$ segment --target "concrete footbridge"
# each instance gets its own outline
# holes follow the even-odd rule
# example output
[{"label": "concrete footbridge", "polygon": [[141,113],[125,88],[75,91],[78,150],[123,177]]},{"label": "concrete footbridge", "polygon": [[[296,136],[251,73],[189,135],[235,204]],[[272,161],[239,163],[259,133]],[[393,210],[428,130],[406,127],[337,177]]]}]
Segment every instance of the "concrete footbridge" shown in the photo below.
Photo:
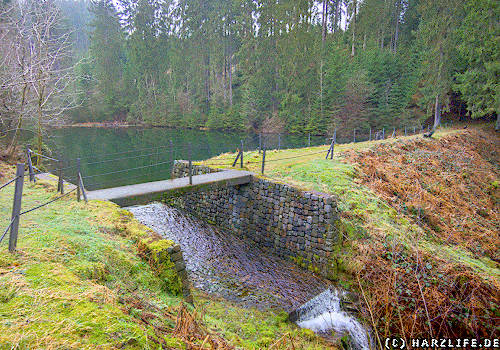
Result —
[{"label": "concrete footbridge", "polygon": [[88,200],[108,200],[116,202],[127,202],[127,199],[133,199],[133,203],[142,202],[141,198],[146,201],[155,196],[171,191],[186,191],[195,190],[207,185],[218,185],[235,186],[250,183],[253,173],[246,171],[230,170],[226,170],[212,173],[192,176],[190,184],[190,177],[184,177],[167,180],[143,183],[131,185],[103,189],[87,192],[87,196]]}]

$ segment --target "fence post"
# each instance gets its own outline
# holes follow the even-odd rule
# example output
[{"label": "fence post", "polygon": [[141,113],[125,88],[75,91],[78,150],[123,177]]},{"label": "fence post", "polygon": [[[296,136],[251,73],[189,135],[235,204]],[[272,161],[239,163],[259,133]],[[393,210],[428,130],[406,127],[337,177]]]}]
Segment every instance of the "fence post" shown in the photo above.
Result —
[{"label": "fence post", "polygon": [[263,149],[263,153],[262,164],[261,173],[264,174],[265,162],[266,152],[266,148],[265,143]]},{"label": "fence post", "polygon": [[76,178],[77,184],[77,201],[80,202],[80,180],[79,182],[80,178],[80,158],[77,158],[77,174]]},{"label": "fence post", "polygon": [[58,177],[59,175],[58,182],[58,192],[61,192],[59,193],[64,194],[63,176],[63,172],[62,167],[63,169],[63,163],[61,159],[59,162],[59,172]]},{"label": "fence post", "polygon": [[372,129],[370,126],[369,135],[369,141],[371,141],[372,137]]},{"label": "fence post", "polygon": [[83,182],[83,180],[80,172],[79,175],[79,186],[81,189],[85,203],[88,203],[88,201],[85,189]]},{"label": "fence post", "polygon": [[335,147],[336,139],[337,130],[335,127],[334,134],[332,148],[331,155],[330,153],[330,157],[331,161],[333,159],[334,147]]},{"label": "fence post", "polygon": [[173,142],[171,138],[170,141],[170,146],[171,160],[172,165],[174,162],[174,151]]},{"label": "fence post", "polygon": [[413,130],[414,135],[416,132],[416,128],[414,125]]},{"label": "fence post", "polygon": [[189,143],[188,150],[188,154],[189,168],[188,172],[189,178],[189,185],[191,185],[193,184],[192,179],[192,147],[191,143]]},{"label": "fence post", "polygon": [[382,139],[385,139],[385,128],[383,128]]},{"label": "fence post", "polygon": [[13,220],[10,230],[9,243],[9,252],[14,252],[17,245],[17,241],[19,225],[21,207],[23,187],[24,181],[24,172],[25,164],[19,163],[17,165],[16,172],[15,191],[14,196],[12,213],[11,220]]},{"label": "fence post", "polygon": [[353,134],[353,141],[355,144],[356,140],[356,130],[354,127]]},{"label": "fence post", "polygon": [[259,154],[261,153],[262,145],[262,140],[261,133],[259,133]]},{"label": "fence post", "polygon": [[407,135],[407,127],[405,125],[404,133],[406,137]]},{"label": "fence post", "polygon": [[241,150],[238,150],[238,152],[237,156],[234,161],[232,165],[232,167],[235,167],[236,163],[237,163],[239,158],[240,158],[241,154]]},{"label": "fence post", "polygon": [[394,138],[396,134],[396,132],[395,127],[394,127],[392,135],[392,138]]},{"label": "fence post", "polygon": [[278,134],[278,150],[282,149],[281,148],[281,136],[282,135]]},{"label": "fence post", "polygon": [[243,168],[243,160],[244,144],[242,139],[241,141],[241,149],[240,164],[240,168]]},{"label": "fence post", "polygon": [[30,182],[34,182],[36,181],[33,168],[31,157],[31,152],[32,152],[30,148],[28,146],[27,151],[27,159],[29,170]]},{"label": "fence post", "polygon": [[308,147],[312,146],[311,145],[311,136],[309,132],[308,137]]}]

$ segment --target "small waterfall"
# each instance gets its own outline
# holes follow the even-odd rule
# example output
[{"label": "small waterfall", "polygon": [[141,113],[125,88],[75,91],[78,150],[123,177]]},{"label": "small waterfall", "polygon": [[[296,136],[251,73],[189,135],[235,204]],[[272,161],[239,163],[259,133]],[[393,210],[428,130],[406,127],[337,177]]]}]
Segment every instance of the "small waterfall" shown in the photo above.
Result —
[{"label": "small waterfall", "polygon": [[355,348],[359,350],[369,349],[367,333],[360,323],[340,308],[340,300],[343,294],[332,287],[330,282],[299,268],[291,262],[280,258],[271,252],[260,248],[244,237],[238,237],[230,233],[196,219],[177,210],[160,203],[153,203],[148,205],[127,208],[139,221],[151,228],[164,237],[171,239],[181,245],[189,276],[194,286],[210,294],[234,301],[248,307],[255,307],[260,309],[279,308],[288,311],[297,310],[290,314],[290,320],[297,323],[300,327],[308,328],[318,333],[326,334],[333,330],[340,333],[348,333],[353,340]]},{"label": "small waterfall", "polygon": [[334,290],[328,289],[307,302],[290,314],[290,320],[296,322],[299,327],[309,329],[317,333],[326,333],[332,330],[338,333],[343,334],[348,333],[352,340],[354,348],[358,350],[370,350],[369,337],[364,327],[352,316],[341,309],[341,299],[346,293],[335,289]]}]

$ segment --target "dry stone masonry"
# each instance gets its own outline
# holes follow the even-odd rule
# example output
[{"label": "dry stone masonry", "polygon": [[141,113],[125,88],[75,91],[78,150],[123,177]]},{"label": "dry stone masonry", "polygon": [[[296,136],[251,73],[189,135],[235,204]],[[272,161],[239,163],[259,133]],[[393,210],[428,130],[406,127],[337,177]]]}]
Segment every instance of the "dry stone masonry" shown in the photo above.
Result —
[{"label": "dry stone masonry", "polygon": [[[246,236],[262,247],[273,250],[280,256],[292,259],[301,265],[327,276],[328,266],[337,237],[338,210],[334,200],[330,195],[302,191],[291,186],[257,178],[253,178],[251,183],[239,186],[228,186],[212,185],[195,192],[186,192],[180,196],[166,193],[163,199],[170,204],[186,211],[210,223],[231,231],[235,234]],[[187,176],[189,167],[185,161],[176,161],[172,172],[173,178]],[[215,172],[220,170],[201,166],[193,166],[193,175]]]}]

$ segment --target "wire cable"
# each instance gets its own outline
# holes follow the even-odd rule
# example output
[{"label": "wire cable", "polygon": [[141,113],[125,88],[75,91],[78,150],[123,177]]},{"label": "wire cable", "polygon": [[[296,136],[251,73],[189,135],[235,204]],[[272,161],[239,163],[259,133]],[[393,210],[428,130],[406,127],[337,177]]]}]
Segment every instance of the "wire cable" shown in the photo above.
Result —
[{"label": "wire cable", "polygon": [[83,177],[85,179],[91,178],[99,176],[103,176],[108,175],[120,173],[129,171],[141,169],[150,167],[157,166],[170,163],[172,161],[168,161],[164,162],[156,163],[152,165],[148,165],[132,168],[116,171],[114,171],[106,173],[97,174]]},{"label": "wire cable", "polygon": [[9,181],[1,186],[0,185],[0,190],[2,190],[2,189],[18,179],[19,177],[20,176],[16,176],[15,178]]},{"label": "wire cable", "polygon": [[5,230],[1,238],[0,239],[0,243],[1,243],[6,234],[14,222],[17,217],[17,216],[13,218],[10,223]]},{"label": "wire cable", "polygon": [[28,213],[41,208],[58,200],[67,196],[73,192],[77,190],[77,188],[74,188],[74,189],[50,201],[35,207],[34,207],[19,214],[20,216]]}]

